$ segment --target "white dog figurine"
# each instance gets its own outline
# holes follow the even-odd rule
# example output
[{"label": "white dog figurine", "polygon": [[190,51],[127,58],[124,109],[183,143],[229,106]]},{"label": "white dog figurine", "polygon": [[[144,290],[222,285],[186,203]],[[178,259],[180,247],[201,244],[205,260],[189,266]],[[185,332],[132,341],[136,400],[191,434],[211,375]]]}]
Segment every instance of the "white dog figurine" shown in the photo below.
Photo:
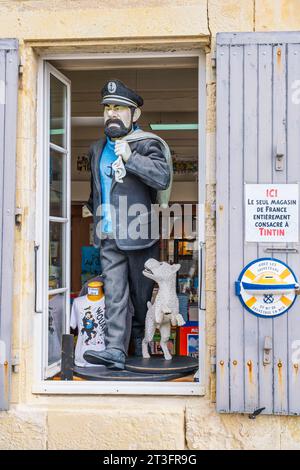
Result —
[{"label": "white dog figurine", "polygon": [[142,343],[142,350],[143,358],[150,358],[148,347],[149,342],[152,341],[156,328],[160,330],[161,339],[160,344],[166,361],[172,358],[167,346],[170,336],[171,326],[182,326],[185,322],[182,316],[179,312],[179,303],[176,291],[176,273],[180,268],[180,264],[171,265],[165,262],[160,262],[154,259],[149,259],[145,264],[143,274],[147,277],[157,282],[159,286],[159,290],[153,305],[149,301],[147,304],[148,310],[145,323],[145,336]]}]

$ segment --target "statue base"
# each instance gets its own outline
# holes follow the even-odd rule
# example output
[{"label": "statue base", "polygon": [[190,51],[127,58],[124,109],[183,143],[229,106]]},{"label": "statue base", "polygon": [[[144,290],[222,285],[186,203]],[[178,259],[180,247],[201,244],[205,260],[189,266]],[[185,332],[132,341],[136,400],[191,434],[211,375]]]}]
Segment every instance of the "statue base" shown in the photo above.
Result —
[{"label": "statue base", "polygon": [[121,371],[113,371],[108,369],[104,366],[82,367],[74,366],[74,375],[85,380],[94,381],[110,381],[131,382],[129,381],[138,382],[154,382],[167,381],[177,379],[188,374],[176,373],[170,373],[166,374],[160,373],[140,373],[132,372],[127,370]]},{"label": "statue base", "polygon": [[181,376],[187,375],[197,370],[199,366],[198,363],[198,359],[188,356],[184,356],[174,355],[171,360],[165,360],[163,356],[151,356],[150,358],[146,359],[142,357],[131,357],[126,360],[125,367],[127,371],[138,373],[163,374],[173,374],[175,373]]},{"label": "statue base", "polygon": [[163,356],[153,356],[147,360],[142,357],[129,357],[126,361],[125,370],[121,371],[111,370],[102,365],[89,367],[82,367],[74,366],[74,375],[86,380],[103,381],[133,381],[154,382],[169,381],[181,378],[197,371],[198,367],[198,360],[188,356],[173,356],[171,361],[166,361]]}]

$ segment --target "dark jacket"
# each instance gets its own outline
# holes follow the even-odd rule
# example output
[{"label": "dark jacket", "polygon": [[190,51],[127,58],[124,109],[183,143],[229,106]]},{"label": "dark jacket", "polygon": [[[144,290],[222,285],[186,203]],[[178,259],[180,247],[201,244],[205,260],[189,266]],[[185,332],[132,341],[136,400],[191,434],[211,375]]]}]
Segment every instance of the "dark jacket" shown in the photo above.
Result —
[{"label": "dark jacket", "polygon": [[[114,235],[118,248],[124,250],[137,250],[150,247],[156,242],[158,236],[151,238],[151,224],[159,222],[151,205],[156,203],[157,191],[167,189],[170,183],[170,168],[164,155],[162,147],[159,141],[152,139],[147,139],[129,143],[132,154],[125,165],[126,175],[123,179],[123,183],[118,183],[113,179],[110,196],[111,202],[116,214],[114,230]],[[101,205],[101,192],[99,164],[103,149],[105,144],[105,140],[100,140],[91,145],[89,152],[91,175],[91,194],[87,204],[94,217],[94,246],[100,246],[101,228],[101,218],[98,213]],[[120,196],[127,196],[127,203],[128,209],[134,204],[143,204],[146,208],[140,213],[135,210],[129,215],[123,205],[126,197],[120,205]],[[129,225],[139,227],[142,233],[141,237],[134,239],[128,235]]]}]

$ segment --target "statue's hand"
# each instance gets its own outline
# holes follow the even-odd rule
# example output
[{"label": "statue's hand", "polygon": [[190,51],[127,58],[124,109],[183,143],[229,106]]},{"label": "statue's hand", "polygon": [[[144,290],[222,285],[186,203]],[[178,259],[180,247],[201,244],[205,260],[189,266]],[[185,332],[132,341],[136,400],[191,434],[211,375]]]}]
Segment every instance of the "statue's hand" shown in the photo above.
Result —
[{"label": "statue's hand", "polygon": [[115,154],[119,157],[120,155],[124,162],[127,162],[132,153],[129,145],[128,142],[120,140],[117,140],[115,146]]},{"label": "statue's hand", "polygon": [[114,163],[113,161],[112,167],[115,173],[115,180],[119,183],[123,183],[123,179],[126,175],[126,170],[123,161],[121,157],[118,157],[116,161]]}]

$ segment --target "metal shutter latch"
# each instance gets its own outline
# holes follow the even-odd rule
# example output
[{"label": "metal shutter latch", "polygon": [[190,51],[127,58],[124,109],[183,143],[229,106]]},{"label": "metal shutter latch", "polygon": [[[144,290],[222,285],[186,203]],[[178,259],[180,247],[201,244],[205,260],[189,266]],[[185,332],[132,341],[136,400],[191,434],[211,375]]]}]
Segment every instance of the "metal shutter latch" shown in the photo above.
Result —
[{"label": "metal shutter latch", "polygon": [[277,145],[276,151],[276,155],[275,166],[276,171],[283,171],[284,167],[284,143],[280,143],[280,141]]},{"label": "metal shutter latch", "polygon": [[271,360],[272,342],[272,338],[266,335],[264,343],[263,358],[263,365],[267,365],[271,364]]}]

